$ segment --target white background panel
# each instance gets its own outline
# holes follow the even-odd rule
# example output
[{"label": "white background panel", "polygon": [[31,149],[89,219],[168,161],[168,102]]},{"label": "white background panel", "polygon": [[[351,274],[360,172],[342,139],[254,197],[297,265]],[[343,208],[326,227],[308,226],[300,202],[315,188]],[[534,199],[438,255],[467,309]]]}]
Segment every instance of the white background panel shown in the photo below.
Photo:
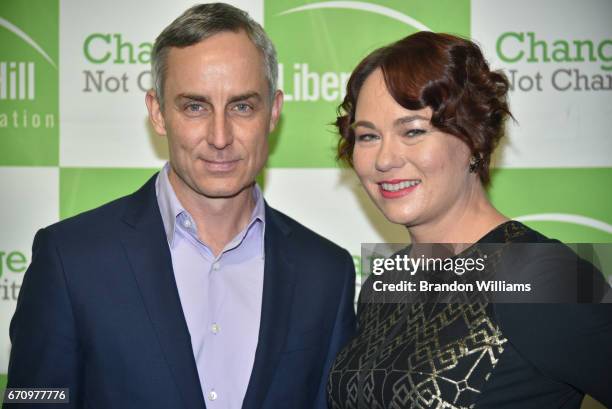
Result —
[{"label": "white background panel", "polygon": [[[0,204],[0,252],[6,253],[0,257],[2,264],[2,275],[0,279],[0,373],[6,373],[10,349],[9,326],[16,304],[13,295],[12,284],[20,285],[24,274],[10,271],[7,265],[7,255],[16,251],[24,255],[27,259],[25,266],[29,264],[31,257],[31,249],[33,238],[37,230],[57,221],[59,217],[59,179],[58,168],[15,168],[1,167],[0,172],[0,185],[3,189]],[[22,265],[13,263],[13,267]]]},{"label": "white background panel", "polygon": [[[94,33],[109,34],[121,34],[123,43],[133,43],[136,56],[140,42],[153,42],[162,29],[189,7],[196,3],[192,1],[135,0],[112,3],[89,0],[84,1],[62,0],[60,11],[60,117],[61,123],[60,166],[103,167],[161,167],[167,155],[165,140],[149,130],[143,92],[137,85],[137,78],[140,73],[150,69],[149,64],[112,64],[115,54],[116,44],[114,38],[109,45],[99,39],[92,41],[90,51],[94,58],[102,58],[108,50],[112,56],[109,62],[97,64],[88,61],[84,54],[84,43],[88,36]],[[102,92],[83,92],[86,86],[84,70],[95,74],[99,70],[104,71],[103,78],[127,76],[126,85],[128,92],[124,92],[121,79],[119,89],[115,92],[106,91],[104,87]],[[263,0],[228,1],[247,12],[260,23],[263,17]],[[118,83],[113,80],[108,80],[111,86]],[[128,54],[125,50],[122,58],[126,59]]]},{"label": "white background panel", "polygon": [[[527,36],[522,47],[516,39],[508,39],[502,43],[503,52],[510,57],[516,56],[519,51],[525,51],[525,58],[515,63],[503,62],[496,53],[496,44],[503,32],[534,33],[536,40],[546,40],[549,56],[555,48],[553,43],[558,40],[564,40],[570,43],[570,56],[575,56],[573,40],[591,40],[596,48],[603,40],[612,40],[612,2],[608,0],[592,0],[581,2],[569,0],[544,0],[540,1],[520,0],[510,3],[503,0],[472,0],[472,37],[481,44],[485,55],[495,69],[501,68],[510,76],[510,70],[516,70],[517,74],[534,76],[538,72],[542,75],[541,90],[523,91],[516,89],[511,94],[511,109],[519,124],[510,124],[509,142],[505,143],[499,164],[503,167],[547,167],[612,166],[612,139],[608,123],[612,113],[612,90],[595,91],[557,90],[551,85],[552,76],[555,71],[561,69],[578,69],[582,75],[612,75],[612,71],[602,70],[601,65],[612,65],[612,61],[558,62],[526,62],[530,50]],[[612,60],[612,42],[602,48],[606,57]],[[560,73],[558,84],[565,85],[571,78]],[[530,80],[522,80],[525,88]],[[541,48],[536,48],[540,57]]]},{"label": "white background panel", "polygon": [[409,242],[408,233],[404,227],[389,223],[369,198],[351,169],[268,169],[265,175],[264,194],[269,204],[325,237],[345,248],[353,255],[360,255],[360,243],[399,242]]}]

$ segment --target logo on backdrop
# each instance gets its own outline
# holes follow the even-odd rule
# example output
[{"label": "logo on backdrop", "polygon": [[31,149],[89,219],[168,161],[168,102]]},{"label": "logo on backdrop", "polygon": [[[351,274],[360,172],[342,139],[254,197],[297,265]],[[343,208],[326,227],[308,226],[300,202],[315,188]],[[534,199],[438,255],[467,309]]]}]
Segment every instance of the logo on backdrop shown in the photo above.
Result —
[{"label": "logo on backdrop", "polygon": [[[344,97],[346,92],[346,85],[350,76],[350,72],[339,72],[331,71],[321,72],[313,71],[309,66],[309,62],[295,62],[286,68],[284,63],[279,63],[279,88],[283,89],[285,94],[285,101],[289,102],[296,101],[305,101],[316,102],[320,100],[339,103]],[[432,31],[429,27],[409,15],[395,9],[372,3],[357,1],[323,1],[325,2],[312,3],[287,9],[278,13],[277,16],[284,16],[294,14],[299,14],[316,10],[349,10],[381,16],[403,24],[413,30],[422,31]]]},{"label": "logo on backdrop", "polygon": [[[151,86],[151,75],[150,68],[151,52],[154,45],[150,42],[143,42],[127,38],[122,33],[91,33],[83,40],[83,56],[90,65],[90,69],[83,69],[83,92],[90,93],[126,93],[134,91],[146,92]],[[132,65],[142,66],[142,70],[135,75],[123,67]]]},{"label": "logo on backdrop", "polygon": [[[612,91],[612,38],[560,38],[550,39],[536,32],[517,32],[511,31],[500,34],[496,42],[496,54],[504,63],[508,64],[508,75],[513,90],[524,92],[542,91],[546,89],[550,89],[562,92],[571,91]],[[537,63],[540,69],[528,72],[522,69],[513,68],[513,64]]]},{"label": "logo on backdrop", "polygon": [[58,31],[58,16],[59,10],[57,1],[35,0],[22,1],[11,0],[4,2],[0,15],[0,41],[3,45],[0,55],[0,131],[3,136],[0,140],[0,165],[33,166],[56,165],[58,160],[58,114],[59,110],[58,83]]},{"label": "logo on backdrop", "polygon": [[16,301],[21,286],[22,276],[26,269],[28,264],[28,261],[24,253],[17,251],[8,251],[0,250],[0,301]]},{"label": "logo on backdrop", "polygon": [[[308,62],[298,62],[292,64],[292,68],[286,69],[284,63],[279,63],[279,87],[285,91],[285,101],[309,101],[313,102],[320,101],[340,102],[344,98],[346,91],[346,85],[350,76],[350,72],[337,72],[331,71],[323,72],[311,71]],[[318,10],[332,9],[337,10],[350,10],[382,16],[404,24],[412,29],[423,31],[431,31],[431,29],[416,19],[400,11],[380,5],[361,1],[324,1],[326,2],[313,3],[295,7],[279,12],[276,16],[281,16]]]},{"label": "logo on backdrop", "polygon": [[555,222],[566,223],[591,228],[612,235],[612,225],[607,223],[604,221],[582,215],[559,213],[542,213],[538,214],[531,214],[517,217],[515,220],[523,222]]}]

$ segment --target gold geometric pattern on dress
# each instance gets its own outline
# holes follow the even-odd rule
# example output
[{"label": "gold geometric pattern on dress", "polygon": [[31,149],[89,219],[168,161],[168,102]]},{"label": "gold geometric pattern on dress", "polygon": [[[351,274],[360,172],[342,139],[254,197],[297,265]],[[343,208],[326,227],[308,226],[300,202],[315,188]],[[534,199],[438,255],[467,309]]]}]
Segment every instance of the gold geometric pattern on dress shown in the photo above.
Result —
[{"label": "gold geometric pattern on dress", "polygon": [[490,310],[486,304],[440,304],[434,305],[412,304],[367,304],[360,317],[360,334],[339,355],[330,375],[330,385],[342,386],[346,392],[343,402],[337,401],[330,395],[331,409],[346,409],[465,408],[470,407],[498,360],[506,340],[499,329],[489,318]]}]

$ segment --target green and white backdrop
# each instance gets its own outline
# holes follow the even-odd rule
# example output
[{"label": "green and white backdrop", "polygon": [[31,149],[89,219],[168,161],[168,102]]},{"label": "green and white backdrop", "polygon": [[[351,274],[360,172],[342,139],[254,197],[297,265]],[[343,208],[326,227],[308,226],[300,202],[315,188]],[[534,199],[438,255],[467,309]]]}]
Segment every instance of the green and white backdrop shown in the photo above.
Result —
[{"label": "green and white backdrop", "polygon": [[[268,202],[351,251],[358,263],[361,242],[400,242],[408,240],[403,228],[389,224],[370,203],[351,170],[337,165],[333,156],[337,139],[331,126],[350,71],[371,50],[419,30],[443,31],[468,36],[480,43],[493,68],[504,69],[512,82],[511,107],[517,122],[509,124],[509,136],[498,154],[490,198],[501,211],[553,237],[570,242],[612,242],[612,106],[612,1],[604,0],[573,1],[569,0],[381,0],[359,1],[242,0],[233,2],[261,22],[277,46],[280,66],[280,87],[285,91],[285,106],[279,129],[271,137],[271,157],[260,179]],[[32,238],[37,229],[135,190],[167,161],[166,141],[152,132],[147,122],[144,93],[150,85],[150,52],[155,36],[193,1],[131,0],[0,0],[0,373],[6,372],[10,347],[8,328],[24,273],[30,260]]]}]

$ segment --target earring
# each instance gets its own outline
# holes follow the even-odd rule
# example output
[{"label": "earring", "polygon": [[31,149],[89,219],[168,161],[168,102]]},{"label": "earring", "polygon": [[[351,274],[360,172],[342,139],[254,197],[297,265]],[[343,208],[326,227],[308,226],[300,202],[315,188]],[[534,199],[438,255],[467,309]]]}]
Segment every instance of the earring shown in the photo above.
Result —
[{"label": "earring", "polygon": [[479,154],[471,157],[469,163],[469,172],[472,173],[476,173],[480,167],[481,165],[482,158]]}]

